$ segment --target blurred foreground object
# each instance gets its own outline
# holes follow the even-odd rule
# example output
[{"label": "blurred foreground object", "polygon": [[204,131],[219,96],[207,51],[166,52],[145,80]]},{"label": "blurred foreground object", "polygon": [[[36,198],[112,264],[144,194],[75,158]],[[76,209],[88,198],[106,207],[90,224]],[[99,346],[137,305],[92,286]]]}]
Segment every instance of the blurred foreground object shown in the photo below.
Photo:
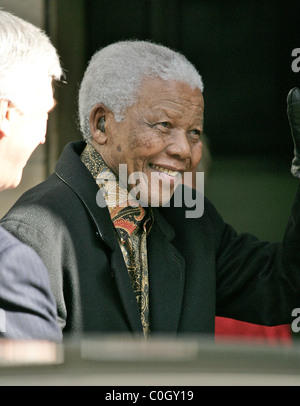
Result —
[{"label": "blurred foreground object", "polygon": [[61,364],[64,360],[62,344],[58,344],[46,341],[30,340],[16,340],[0,339],[0,369],[2,366],[19,365],[53,364]]}]

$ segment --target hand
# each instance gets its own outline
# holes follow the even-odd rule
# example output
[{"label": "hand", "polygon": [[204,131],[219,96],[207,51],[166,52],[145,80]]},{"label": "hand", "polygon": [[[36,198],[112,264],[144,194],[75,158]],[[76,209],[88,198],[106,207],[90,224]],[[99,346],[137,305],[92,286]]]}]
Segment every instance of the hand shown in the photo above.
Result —
[{"label": "hand", "polygon": [[292,162],[291,171],[292,175],[300,179],[300,89],[296,87],[289,91],[287,98],[287,112],[294,144],[294,157]]}]

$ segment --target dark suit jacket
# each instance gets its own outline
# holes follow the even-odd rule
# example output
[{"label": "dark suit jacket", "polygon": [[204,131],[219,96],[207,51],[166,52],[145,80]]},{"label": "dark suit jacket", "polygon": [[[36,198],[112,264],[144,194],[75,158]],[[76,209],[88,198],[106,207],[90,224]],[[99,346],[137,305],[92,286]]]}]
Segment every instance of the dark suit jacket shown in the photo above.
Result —
[{"label": "dark suit jacket", "polygon": [[62,333],[57,323],[56,304],[51,292],[48,273],[46,268],[42,261],[34,251],[29,247],[22,243],[0,226],[0,333],[0,337],[12,339],[25,339],[48,340],[58,342],[62,340]]},{"label": "dark suit jacket", "polygon": [[[187,219],[185,215],[186,207],[154,208],[154,223],[148,238],[148,251],[150,294],[150,324],[152,333],[214,333],[215,314],[255,323],[270,325],[290,323],[292,309],[300,306],[300,274],[299,192],[298,192],[283,244],[261,242],[249,234],[238,234],[224,222],[211,203],[206,199],[203,217],[196,219]],[[77,332],[131,332],[143,334],[138,308],[128,274],[107,208],[100,208],[95,200],[99,189],[91,175],[79,158],[86,143],[79,141],[66,146],[54,173],[44,182],[24,194],[2,221],[2,225],[34,248],[42,258],[48,268],[53,291],[57,302],[60,324],[66,333]]]}]

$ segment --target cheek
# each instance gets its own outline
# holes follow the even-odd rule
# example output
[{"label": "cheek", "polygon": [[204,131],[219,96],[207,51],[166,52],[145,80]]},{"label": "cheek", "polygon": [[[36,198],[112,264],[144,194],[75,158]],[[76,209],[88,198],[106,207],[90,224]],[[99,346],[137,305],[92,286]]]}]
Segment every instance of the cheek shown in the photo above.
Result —
[{"label": "cheek", "polygon": [[202,156],[202,152],[203,144],[202,142],[197,145],[193,146],[192,150],[191,159],[191,164],[192,168],[194,168],[198,165],[200,160]]},{"label": "cheek", "polygon": [[143,158],[154,155],[161,152],[166,146],[166,140],[160,133],[159,135],[152,130],[148,131],[143,130],[139,131],[135,130],[131,132],[130,142],[128,144],[128,154],[135,155],[138,159],[138,157]]},{"label": "cheek", "polygon": [[44,136],[46,132],[47,126],[47,115],[43,115],[42,117],[36,119],[33,123],[34,135],[36,139],[38,139]]},{"label": "cheek", "polygon": [[26,135],[26,142],[28,146],[28,148],[36,147],[37,145],[41,143],[45,136],[47,128],[47,117],[48,116],[44,115],[40,117],[35,117],[26,121],[23,126],[23,131]]}]

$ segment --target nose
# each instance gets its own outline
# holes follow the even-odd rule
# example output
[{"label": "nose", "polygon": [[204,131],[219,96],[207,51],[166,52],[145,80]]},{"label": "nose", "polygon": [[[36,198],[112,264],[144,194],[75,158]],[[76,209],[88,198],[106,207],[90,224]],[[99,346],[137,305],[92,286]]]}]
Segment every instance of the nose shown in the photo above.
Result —
[{"label": "nose", "polygon": [[186,134],[185,131],[177,131],[172,133],[172,139],[166,150],[169,155],[178,158],[176,159],[184,160],[191,159],[191,146],[189,142]]}]

